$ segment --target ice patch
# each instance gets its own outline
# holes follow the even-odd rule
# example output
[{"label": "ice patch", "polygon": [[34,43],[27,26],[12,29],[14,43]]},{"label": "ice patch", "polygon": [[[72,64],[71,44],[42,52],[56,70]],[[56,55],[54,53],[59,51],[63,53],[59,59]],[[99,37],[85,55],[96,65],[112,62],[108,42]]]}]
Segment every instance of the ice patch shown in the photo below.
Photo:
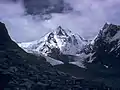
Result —
[{"label": "ice patch", "polygon": [[47,62],[49,62],[52,66],[57,65],[64,64],[62,61],[56,60],[50,57],[45,57]]}]

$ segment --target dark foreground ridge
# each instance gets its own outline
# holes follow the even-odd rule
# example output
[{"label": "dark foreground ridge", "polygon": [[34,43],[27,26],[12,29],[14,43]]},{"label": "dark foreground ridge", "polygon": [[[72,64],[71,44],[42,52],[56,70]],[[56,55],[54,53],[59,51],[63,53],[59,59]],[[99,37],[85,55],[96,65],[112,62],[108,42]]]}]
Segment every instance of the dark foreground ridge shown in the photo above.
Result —
[{"label": "dark foreground ridge", "polygon": [[8,32],[5,26],[5,24],[0,22],[0,44],[4,43],[3,44],[6,42],[10,41],[11,40],[8,34]]},{"label": "dark foreground ridge", "polygon": [[11,40],[6,29],[4,24],[2,23],[0,23],[0,90],[113,90],[115,89],[110,89],[105,85],[102,83],[98,83],[90,81],[86,81],[83,79],[78,79],[74,78],[69,75],[56,70],[50,64],[45,61],[45,58],[41,57],[39,57],[39,58],[33,55],[27,53],[20,48],[16,43]]}]

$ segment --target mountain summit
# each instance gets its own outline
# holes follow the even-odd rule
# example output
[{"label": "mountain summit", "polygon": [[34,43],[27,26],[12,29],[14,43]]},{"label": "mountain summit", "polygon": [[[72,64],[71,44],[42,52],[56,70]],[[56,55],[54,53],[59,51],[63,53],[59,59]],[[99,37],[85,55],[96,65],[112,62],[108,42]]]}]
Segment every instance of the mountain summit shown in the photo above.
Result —
[{"label": "mountain summit", "polygon": [[80,54],[81,48],[83,48],[83,46],[88,42],[86,41],[80,36],[76,34],[73,34],[70,30],[66,30],[64,29],[60,26],[55,30],[54,30],[51,32],[50,32],[43,37],[39,40],[34,41],[32,42],[24,43],[20,43],[19,46],[26,50],[28,52],[39,54],[42,54],[48,56],[53,53],[54,53],[54,55],[56,54],[61,55],[59,54],[69,55],[73,55],[77,56],[75,55]]}]

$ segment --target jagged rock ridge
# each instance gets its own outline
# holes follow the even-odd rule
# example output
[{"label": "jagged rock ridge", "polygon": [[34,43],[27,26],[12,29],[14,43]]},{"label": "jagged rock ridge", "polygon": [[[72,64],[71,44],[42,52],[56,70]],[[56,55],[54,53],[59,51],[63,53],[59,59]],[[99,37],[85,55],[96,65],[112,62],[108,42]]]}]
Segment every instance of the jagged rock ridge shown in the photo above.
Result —
[{"label": "jagged rock ridge", "polygon": [[93,44],[92,51],[92,53],[95,53],[90,57],[92,57],[91,59],[95,58],[93,59],[96,59],[91,61],[95,62],[93,61],[98,62],[100,61],[101,63],[102,64],[109,67],[115,66],[115,67],[120,64],[119,60],[120,56],[119,55],[120,51],[119,53],[120,47],[120,26],[115,25],[111,24],[108,24],[106,23],[103,28],[102,31],[101,29],[98,35],[95,39],[92,44]]}]

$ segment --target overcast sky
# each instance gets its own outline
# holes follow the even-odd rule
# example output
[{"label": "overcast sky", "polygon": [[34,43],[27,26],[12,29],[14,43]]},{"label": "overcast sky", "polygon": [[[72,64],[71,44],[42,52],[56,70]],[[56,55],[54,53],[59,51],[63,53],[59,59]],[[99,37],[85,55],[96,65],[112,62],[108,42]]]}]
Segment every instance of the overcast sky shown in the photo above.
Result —
[{"label": "overcast sky", "polygon": [[42,21],[38,19],[34,19],[33,16],[29,15],[24,15],[25,11],[25,8],[24,8],[22,3],[4,2],[2,2],[6,0],[0,0],[0,21],[4,22],[7,26],[9,33],[12,38],[13,39],[18,42],[35,40],[38,39],[46,33],[50,31],[60,25],[64,28],[69,29],[73,32],[76,33],[77,33],[86,38],[94,38],[94,37],[106,22],[107,22],[115,24],[120,24],[120,0],[64,0],[67,2],[73,7],[73,11],[69,12],[71,13],[64,14],[60,13],[62,14],[55,13],[51,15],[53,16],[50,20]]}]

